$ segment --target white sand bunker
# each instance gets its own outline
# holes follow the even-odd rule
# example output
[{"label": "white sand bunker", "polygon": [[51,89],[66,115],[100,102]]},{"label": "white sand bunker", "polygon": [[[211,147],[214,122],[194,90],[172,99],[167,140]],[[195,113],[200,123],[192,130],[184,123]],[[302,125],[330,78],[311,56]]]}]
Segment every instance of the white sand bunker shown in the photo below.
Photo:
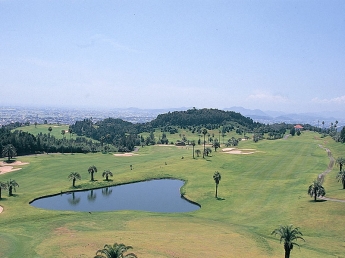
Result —
[{"label": "white sand bunker", "polygon": [[4,212],[3,211],[3,207],[1,205],[0,207],[0,213]]},{"label": "white sand bunker", "polygon": [[245,149],[229,148],[225,148],[221,150],[225,153],[232,154],[242,154],[244,155],[253,154],[257,151],[254,149]]},{"label": "white sand bunker", "polygon": [[0,165],[0,174],[3,174],[15,171],[22,169],[14,166],[20,166],[30,164],[28,163],[27,163],[19,161],[16,161],[11,163],[1,162]]},{"label": "white sand bunker", "polygon": [[139,154],[129,153],[123,153],[119,154],[114,154],[114,156],[123,157],[128,157],[137,155]]}]

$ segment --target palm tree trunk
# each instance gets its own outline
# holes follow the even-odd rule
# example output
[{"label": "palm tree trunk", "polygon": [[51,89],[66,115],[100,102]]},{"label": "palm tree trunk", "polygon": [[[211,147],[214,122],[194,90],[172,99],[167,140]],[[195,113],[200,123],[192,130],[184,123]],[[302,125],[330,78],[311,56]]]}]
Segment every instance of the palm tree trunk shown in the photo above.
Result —
[{"label": "palm tree trunk", "polygon": [[73,179],[73,184],[72,182],[73,187],[75,187],[75,183],[76,179],[74,177]]},{"label": "palm tree trunk", "polygon": [[217,192],[218,188],[218,184],[216,184],[216,189],[215,198],[217,198],[217,194],[218,190]]},{"label": "palm tree trunk", "polygon": [[195,158],[194,153],[194,144],[193,147],[193,160]]},{"label": "palm tree trunk", "polygon": [[316,203],[317,197],[316,188],[314,191],[314,200]]},{"label": "palm tree trunk", "polygon": [[93,172],[91,172],[91,181],[94,181]]},{"label": "palm tree trunk", "polygon": [[345,189],[345,180],[343,180],[343,189]]},{"label": "palm tree trunk", "polygon": [[0,186],[0,200],[1,198],[1,190],[2,190]]},{"label": "palm tree trunk", "polygon": [[9,186],[9,196],[12,196],[13,195],[12,190],[12,186]]}]

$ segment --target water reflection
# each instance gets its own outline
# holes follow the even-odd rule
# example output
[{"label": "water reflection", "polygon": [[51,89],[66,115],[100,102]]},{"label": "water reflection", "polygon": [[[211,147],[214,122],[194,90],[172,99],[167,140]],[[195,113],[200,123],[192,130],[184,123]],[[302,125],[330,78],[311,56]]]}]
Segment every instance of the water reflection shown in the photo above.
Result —
[{"label": "water reflection", "polygon": [[95,201],[97,196],[94,192],[93,188],[92,190],[90,190],[87,196],[87,199],[91,202]]},{"label": "water reflection", "polygon": [[75,196],[75,192],[72,192],[72,197],[67,199],[70,204],[74,206],[78,205],[80,201],[80,197],[76,198]]},{"label": "water reflection", "polygon": [[184,183],[182,180],[163,179],[165,180],[154,180],[142,182],[90,190],[88,191],[81,191],[69,193],[43,198],[37,199],[30,204],[39,208],[55,210],[89,211],[87,212],[96,211],[134,210],[157,212],[185,212],[197,210],[201,207],[181,197],[180,190]]},{"label": "water reflection", "polygon": [[107,188],[103,188],[102,191],[102,195],[105,197],[107,197],[111,195],[112,191],[113,190],[109,187],[105,187]]}]

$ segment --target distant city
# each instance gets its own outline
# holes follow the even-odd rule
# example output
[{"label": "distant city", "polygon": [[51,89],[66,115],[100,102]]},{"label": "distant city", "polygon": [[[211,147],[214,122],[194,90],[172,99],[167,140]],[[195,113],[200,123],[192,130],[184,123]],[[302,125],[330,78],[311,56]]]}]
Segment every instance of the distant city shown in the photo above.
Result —
[{"label": "distant city", "polygon": [[[74,108],[22,107],[14,107],[4,106],[0,108],[0,126],[16,122],[33,124],[36,123],[41,124],[45,123],[52,124],[73,124],[77,121],[91,118],[95,123],[106,118],[119,118],[126,121],[134,123],[143,123],[151,121],[156,118],[159,114],[176,111],[181,111],[191,109],[184,107],[180,108],[160,109],[143,109],[135,108],[113,109],[87,109],[83,108],[79,109]],[[232,107],[230,108],[225,108],[222,110],[230,111],[234,111],[252,119],[257,122],[268,124],[285,122],[286,123],[296,123],[309,124],[321,127],[323,121],[326,128],[332,123],[338,121],[339,128],[345,125],[345,120],[341,112],[325,113],[305,113],[291,114],[275,111],[262,111],[258,109],[254,110],[247,109],[240,107]]]}]

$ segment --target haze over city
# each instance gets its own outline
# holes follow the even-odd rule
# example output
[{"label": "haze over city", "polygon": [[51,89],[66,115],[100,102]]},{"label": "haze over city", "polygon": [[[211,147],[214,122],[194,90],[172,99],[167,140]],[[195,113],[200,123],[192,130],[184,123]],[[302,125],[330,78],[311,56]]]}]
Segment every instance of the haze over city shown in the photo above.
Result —
[{"label": "haze over city", "polygon": [[345,112],[345,47],[345,1],[339,1],[88,1],[65,1],[34,1],[0,0],[0,71],[1,105],[112,108],[172,108],[176,107],[223,108],[238,106],[250,109],[273,110],[288,112]]}]

